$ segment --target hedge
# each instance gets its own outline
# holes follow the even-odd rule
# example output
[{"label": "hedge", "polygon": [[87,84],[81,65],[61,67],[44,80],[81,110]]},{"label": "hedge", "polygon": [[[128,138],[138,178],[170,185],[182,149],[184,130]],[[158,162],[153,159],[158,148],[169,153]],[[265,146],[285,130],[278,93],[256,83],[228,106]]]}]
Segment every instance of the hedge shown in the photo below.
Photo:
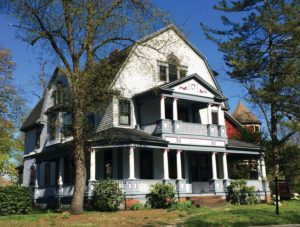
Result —
[{"label": "hedge", "polygon": [[22,186],[14,185],[9,185],[11,186],[0,187],[0,215],[24,214],[26,214],[31,210],[32,204],[32,200],[30,188]]}]

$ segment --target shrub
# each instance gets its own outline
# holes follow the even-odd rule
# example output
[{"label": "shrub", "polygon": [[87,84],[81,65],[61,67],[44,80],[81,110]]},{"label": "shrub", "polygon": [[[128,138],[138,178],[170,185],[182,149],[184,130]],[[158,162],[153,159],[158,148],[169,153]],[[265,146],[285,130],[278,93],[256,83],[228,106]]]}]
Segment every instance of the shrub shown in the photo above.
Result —
[{"label": "shrub", "polygon": [[150,193],[146,195],[147,203],[149,203],[150,204],[152,208],[169,208],[175,200],[175,191],[174,186],[168,183],[169,184],[164,184],[159,182],[153,185],[152,185]]},{"label": "shrub", "polygon": [[24,214],[26,214],[31,210],[32,204],[32,200],[30,188],[22,186],[15,185],[11,185],[11,186],[0,187],[0,215]]},{"label": "shrub", "polygon": [[258,203],[258,200],[255,195],[255,188],[254,186],[250,186],[252,187],[245,185],[247,184],[245,180],[235,180],[237,181],[232,181],[228,187],[227,188],[228,192],[227,199],[230,203],[237,204],[253,204]]},{"label": "shrub", "polygon": [[123,195],[122,191],[119,186],[118,182],[113,181],[108,179],[109,180],[103,180],[96,183],[95,183],[93,192],[92,197],[92,207],[94,210],[101,211],[115,211],[119,209],[119,207],[123,200]]},{"label": "shrub", "polygon": [[171,210],[178,210],[183,211],[190,210],[196,208],[192,202],[193,201],[186,201],[182,202],[174,202],[171,207]]},{"label": "shrub", "polygon": [[133,204],[130,208],[130,210],[140,210],[144,208],[144,206],[140,203],[137,203]]}]

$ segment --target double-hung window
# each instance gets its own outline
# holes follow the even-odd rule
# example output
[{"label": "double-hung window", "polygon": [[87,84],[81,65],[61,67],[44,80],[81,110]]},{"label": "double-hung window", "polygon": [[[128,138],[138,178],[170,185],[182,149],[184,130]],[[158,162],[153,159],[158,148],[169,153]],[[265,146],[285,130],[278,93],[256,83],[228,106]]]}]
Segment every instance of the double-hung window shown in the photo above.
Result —
[{"label": "double-hung window", "polygon": [[49,134],[50,140],[54,140],[56,138],[57,132],[57,113],[53,113],[48,116],[49,128]]},{"label": "double-hung window", "polygon": [[130,100],[122,99],[120,100],[119,101],[119,124],[122,125],[130,125],[131,123],[131,111]]},{"label": "double-hung window", "polygon": [[64,118],[63,133],[65,137],[67,137],[72,135],[73,126],[72,125],[72,114],[71,112],[67,112],[64,114]]}]

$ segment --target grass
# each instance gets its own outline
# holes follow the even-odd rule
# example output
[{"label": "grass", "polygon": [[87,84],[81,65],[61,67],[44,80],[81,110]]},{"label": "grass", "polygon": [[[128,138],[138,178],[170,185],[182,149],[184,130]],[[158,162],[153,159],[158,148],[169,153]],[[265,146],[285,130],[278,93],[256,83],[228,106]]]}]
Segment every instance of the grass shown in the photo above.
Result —
[{"label": "grass", "polygon": [[250,205],[236,205],[234,206],[232,205],[221,208],[212,209],[204,208],[200,208],[200,210],[186,221],[186,226],[243,226],[260,225],[283,224],[295,224],[300,223],[300,201],[290,201],[288,202],[284,202],[280,208],[280,214],[278,217],[275,213],[275,206],[266,204]]},{"label": "grass", "polygon": [[212,209],[203,207],[198,209],[176,210],[162,210],[158,209],[152,210],[125,211],[113,212],[86,212],[80,215],[73,216],[66,213],[58,213],[43,211],[34,211],[28,215],[20,215],[4,216],[0,217],[0,226],[11,226],[15,227],[40,226],[44,227],[51,226],[86,226],[90,227],[97,226],[159,226],[173,224],[192,226],[244,226],[259,225],[282,224],[287,224],[300,223],[300,201],[292,201],[288,202],[284,202],[280,209],[280,216],[275,216],[275,208],[273,205],[261,204],[257,205],[239,206],[229,205],[225,207]]}]

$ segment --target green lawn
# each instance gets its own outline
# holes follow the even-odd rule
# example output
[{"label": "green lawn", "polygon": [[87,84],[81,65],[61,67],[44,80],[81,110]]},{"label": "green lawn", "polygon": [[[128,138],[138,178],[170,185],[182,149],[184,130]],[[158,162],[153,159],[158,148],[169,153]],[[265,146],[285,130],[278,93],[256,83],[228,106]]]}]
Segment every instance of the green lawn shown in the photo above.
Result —
[{"label": "green lawn", "polygon": [[191,217],[189,217],[186,223],[189,226],[244,226],[259,225],[282,224],[293,224],[300,223],[300,201],[291,201],[289,202],[284,202],[280,208],[280,214],[278,217],[275,213],[275,206],[266,204],[250,205],[231,205],[226,207],[214,209],[208,209],[202,208],[195,214]]},{"label": "green lawn", "polygon": [[203,207],[198,209],[194,209],[186,211],[176,211],[153,209],[155,210],[123,211],[109,213],[103,212],[86,212],[80,215],[72,216],[64,215],[61,213],[35,211],[28,215],[17,215],[0,217],[0,227],[11,226],[15,227],[40,226],[44,227],[49,226],[143,226],[160,226],[170,224],[176,224],[190,226],[244,226],[259,225],[282,224],[300,223],[300,201],[292,201],[288,202],[284,202],[280,209],[280,216],[275,216],[275,206],[266,204],[252,205],[243,205],[239,206],[233,205],[229,205],[225,207],[212,209]]}]

